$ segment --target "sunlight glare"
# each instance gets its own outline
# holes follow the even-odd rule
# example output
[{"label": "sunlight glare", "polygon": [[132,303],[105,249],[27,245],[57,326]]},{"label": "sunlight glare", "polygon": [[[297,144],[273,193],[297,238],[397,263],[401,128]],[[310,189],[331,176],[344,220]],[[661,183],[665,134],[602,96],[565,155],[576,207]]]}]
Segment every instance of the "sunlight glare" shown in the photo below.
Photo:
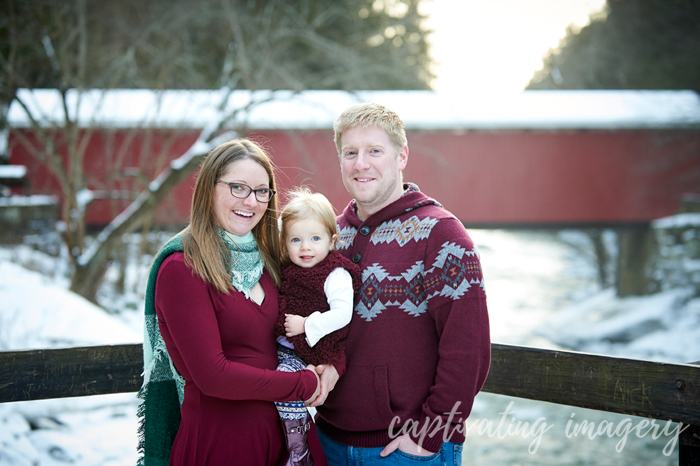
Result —
[{"label": "sunlight glare", "polygon": [[518,92],[524,89],[536,70],[542,68],[542,58],[550,48],[556,47],[565,35],[567,26],[572,24],[580,28],[588,23],[590,15],[603,9],[606,0],[429,0],[422,4],[420,11],[427,16],[425,23],[426,28],[435,31],[429,38],[431,54],[436,62],[432,72],[437,76],[433,83],[433,88],[438,91],[469,93],[498,92]]}]

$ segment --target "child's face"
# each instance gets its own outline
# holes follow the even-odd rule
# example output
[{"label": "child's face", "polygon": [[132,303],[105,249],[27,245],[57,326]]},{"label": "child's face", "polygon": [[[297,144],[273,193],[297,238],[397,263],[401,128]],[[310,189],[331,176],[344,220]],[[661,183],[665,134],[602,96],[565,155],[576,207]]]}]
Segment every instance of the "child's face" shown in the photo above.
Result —
[{"label": "child's face", "polygon": [[333,249],[333,245],[335,241],[335,234],[332,238],[323,224],[314,218],[299,219],[289,226],[286,241],[286,247],[290,258],[293,263],[301,267],[308,268],[312,267],[325,259],[329,252]]}]

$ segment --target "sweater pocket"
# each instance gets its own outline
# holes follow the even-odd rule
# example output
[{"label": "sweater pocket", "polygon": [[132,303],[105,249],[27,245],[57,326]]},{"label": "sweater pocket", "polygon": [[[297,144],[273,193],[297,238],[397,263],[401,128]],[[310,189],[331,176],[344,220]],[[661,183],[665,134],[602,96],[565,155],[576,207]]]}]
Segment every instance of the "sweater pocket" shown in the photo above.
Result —
[{"label": "sweater pocket", "polygon": [[341,378],[324,405],[318,407],[319,414],[329,423],[343,430],[361,432],[385,430],[389,427],[394,417],[390,402],[387,366],[349,366],[347,372]]},{"label": "sweater pocket", "polygon": [[[374,370],[374,388],[377,417],[379,424],[378,429],[385,429],[392,421],[395,416],[391,408],[391,399],[389,389],[388,370],[388,366],[377,366],[373,368]],[[375,429],[367,429],[371,431]]]}]

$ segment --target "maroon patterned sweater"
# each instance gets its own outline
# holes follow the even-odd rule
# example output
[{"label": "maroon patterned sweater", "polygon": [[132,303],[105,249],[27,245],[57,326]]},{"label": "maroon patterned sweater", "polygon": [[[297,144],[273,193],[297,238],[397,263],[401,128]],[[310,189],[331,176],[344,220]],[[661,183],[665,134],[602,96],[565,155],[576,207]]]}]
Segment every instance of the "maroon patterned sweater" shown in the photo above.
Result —
[{"label": "maroon patterned sweater", "polygon": [[[284,325],[285,319],[285,314],[293,314],[307,317],[316,312],[325,312],[330,310],[324,290],[324,284],[329,274],[338,267],[346,269],[351,274],[354,294],[358,293],[361,280],[359,266],[335,251],[331,251],[325,259],[311,268],[303,268],[291,263],[282,269],[282,283],[279,294],[279,316],[275,329],[277,335],[285,335]],[[294,349],[298,356],[307,364],[337,364],[343,360],[346,339],[348,332],[348,325],[323,337],[312,348],[308,344],[304,334],[288,337],[288,341],[294,345]]]}]

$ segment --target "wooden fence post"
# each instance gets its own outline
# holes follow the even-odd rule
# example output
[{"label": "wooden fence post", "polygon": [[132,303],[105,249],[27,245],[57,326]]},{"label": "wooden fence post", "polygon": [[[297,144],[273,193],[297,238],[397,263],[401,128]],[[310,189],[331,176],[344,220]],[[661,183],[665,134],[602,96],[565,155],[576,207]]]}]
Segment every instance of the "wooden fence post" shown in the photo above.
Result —
[{"label": "wooden fence post", "polygon": [[684,431],[680,433],[679,440],[679,466],[695,466],[700,465],[700,426],[694,425],[689,425]]}]

